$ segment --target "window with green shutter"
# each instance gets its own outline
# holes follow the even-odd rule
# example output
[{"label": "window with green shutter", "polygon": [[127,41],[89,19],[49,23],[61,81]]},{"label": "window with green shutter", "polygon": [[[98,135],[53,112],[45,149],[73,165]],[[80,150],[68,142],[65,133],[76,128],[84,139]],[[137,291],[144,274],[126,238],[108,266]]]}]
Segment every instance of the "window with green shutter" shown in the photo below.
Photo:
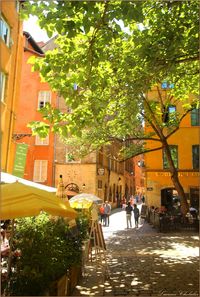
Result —
[{"label": "window with green shutter", "polygon": [[199,145],[192,145],[192,159],[193,169],[199,169]]},{"label": "window with green shutter", "polygon": [[200,109],[193,109],[191,112],[191,125],[194,126],[199,126],[200,124]]}]

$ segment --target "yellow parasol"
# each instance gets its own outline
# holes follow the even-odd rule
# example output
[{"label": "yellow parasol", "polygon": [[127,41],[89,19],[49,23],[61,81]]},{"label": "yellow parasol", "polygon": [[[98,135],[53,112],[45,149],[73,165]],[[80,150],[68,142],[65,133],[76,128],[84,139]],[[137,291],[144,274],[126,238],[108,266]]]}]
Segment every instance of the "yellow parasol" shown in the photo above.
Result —
[{"label": "yellow parasol", "polygon": [[88,200],[84,198],[84,199],[73,201],[69,200],[70,205],[72,208],[79,209],[88,209],[92,206],[93,202],[94,201]]},{"label": "yellow parasol", "polygon": [[34,216],[38,215],[42,210],[48,213],[56,216],[60,216],[68,218],[73,219],[77,217],[77,213],[74,209],[67,205],[62,201],[57,198],[55,194],[46,191],[30,186],[23,184],[19,182],[14,182],[16,183],[4,184],[0,185],[1,194],[0,213],[1,220],[13,219],[16,218],[30,216]]}]

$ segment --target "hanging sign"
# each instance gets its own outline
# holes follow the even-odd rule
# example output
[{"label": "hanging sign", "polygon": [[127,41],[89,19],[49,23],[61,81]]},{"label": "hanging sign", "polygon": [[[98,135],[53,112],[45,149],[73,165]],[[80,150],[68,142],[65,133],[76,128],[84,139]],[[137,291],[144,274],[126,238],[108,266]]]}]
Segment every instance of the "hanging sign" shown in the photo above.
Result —
[{"label": "hanging sign", "polygon": [[28,146],[29,145],[25,144],[18,143],[16,149],[15,159],[14,163],[13,172],[12,172],[15,176],[23,178],[24,176],[24,172],[26,163],[26,159],[27,155]]},{"label": "hanging sign", "polygon": [[104,168],[98,168],[98,175],[104,175],[104,171],[105,172]]},{"label": "hanging sign", "polygon": [[147,187],[147,191],[153,191],[153,187]]}]

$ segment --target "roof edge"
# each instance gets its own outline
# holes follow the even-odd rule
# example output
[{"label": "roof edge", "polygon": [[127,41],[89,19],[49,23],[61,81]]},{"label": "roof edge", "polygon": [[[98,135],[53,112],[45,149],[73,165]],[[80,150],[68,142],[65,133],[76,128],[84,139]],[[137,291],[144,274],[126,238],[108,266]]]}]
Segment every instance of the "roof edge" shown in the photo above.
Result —
[{"label": "roof edge", "polygon": [[27,39],[30,43],[34,49],[34,50],[40,54],[45,54],[43,50],[39,47],[37,43],[33,38],[30,33],[29,33],[25,31],[23,31],[23,35],[26,36]]}]

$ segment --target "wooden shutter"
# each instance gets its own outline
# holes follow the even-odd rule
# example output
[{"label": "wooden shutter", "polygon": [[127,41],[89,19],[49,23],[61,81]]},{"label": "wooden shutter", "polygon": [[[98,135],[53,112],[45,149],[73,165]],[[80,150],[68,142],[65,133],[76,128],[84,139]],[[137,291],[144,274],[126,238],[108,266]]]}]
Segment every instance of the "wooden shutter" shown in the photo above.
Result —
[{"label": "wooden shutter", "polygon": [[38,182],[45,182],[47,179],[47,169],[48,161],[46,160],[35,160],[34,163],[34,172],[33,181]]}]

